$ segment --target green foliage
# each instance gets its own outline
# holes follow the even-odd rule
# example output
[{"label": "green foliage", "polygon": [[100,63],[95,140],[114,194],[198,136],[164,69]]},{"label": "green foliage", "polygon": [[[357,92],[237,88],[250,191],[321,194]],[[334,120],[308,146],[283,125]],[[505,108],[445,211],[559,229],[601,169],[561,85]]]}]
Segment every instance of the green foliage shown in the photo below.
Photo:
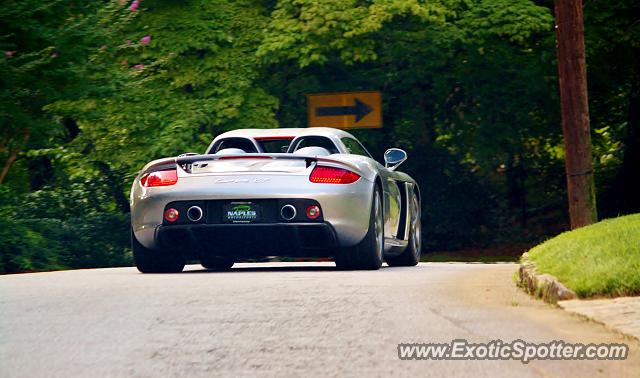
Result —
[{"label": "green foliage", "polygon": [[258,50],[258,56],[264,57],[267,62],[275,62],[285,60],[295,60],[301,68],[311,65],[327,63],[332,56],[339,56],[342,62],[350,65],[377,59],[379,43],[376,37],[387,31],[385,26],[400,18],[414,18],[426,24],[443,22],[446,9],[440,5],[414,0],[402,0],[363,2],[355,0],[343,1],[284,0],[278,2],[271,16],[262,46]]},{"label": "green foliage", "polygon": [[47,105],[56,101],[74,97],[87,90],[83,85],[86,69],[81,73],[75,69],[77,62],[84,62],[89,53],[107,34],[106,26],[115,29],[133,16],[118,14],[114,5],[107,5],[103,8],[91,3],[68,4],[63,1],[21,1],[1,6],[0,11],[2,26],[0,33],[0,47],[5,52],[0,62],[0,139],[0,153],[8,153],[14,150],[22,151],[26,148],[42,148],[48,146],[52,138],[63,136],[63,129],[58,121],[43,110]]},{"label": "green foliage", "polygon": [[0,188],[0,196],[3,206],[0,207],[0,241],[0,272],[10,272],[31,271],[62,268],[63,266],[58,263],[56,253],[49,249],[49,241],[41,234],[31,229],[28,224],[16,221],[13,208],[6,205],[12,196],[3,188]]},{"label": "green foliage", "polygon": [[0,272],[12,272],[34,271],[50,269],[122,266],[130,265],[131,257],[128,249],[129,233],[129,215],[116,211],[107,186],[98,176],[84,182],[80,179],[68,180],[64,191],[57,187],[47,187],[24,196],[8,190],[4,186],[0,186],[0,230]]},{"label": "green foliage", "polygon": [[459,14],[463,29],[467,31],[467,35],[470,40],[478,42],[483,42],[496,37],[515,44],[524,45],[531,41],[532,33],[547,32],[552,22],[549,11],[533,2],[526,0],[483,0],[479,1],[468,2],[464,5],[459,4],[460,8],[455,11]]},{"label": "green foliage", "polygon": [[526,208],[537,208],[556,200],[559,186],[537,179],[529,184],[536,195],[522,200],[526,177],[519,173],[526,163],[544,172],[562,165],[561,144],[557,106],[556,88],[551,11],[525,0],[504,2],[486,1],[402,2],[401,6],[394,1],[349,2],[279,1],[275,7],[258,54],[269,64],[271,76],[268,83],[280,97],[279,118],[284,125],[305,126],[305,104],[299,93],[368,89],[382,89],[384,96],[385,127],[380,136],[368,131],[358,135],[379,158],[386,147],[399,146],[408,150],[411,157],[403,168],[423,183],[426,245],[433,248],[450,249],[471,243],[483,245],[497,240],[495,229],[505,228],[499,235],[517,235],[518,226],[526,226]]},{"label": "green foliage", "polygon": [[640,179],[637,173],[637,163],[640,157],[640,25],[637,21],[640,16],[640,5],[637,1],[627,0],[612,2],[603,0],[585,2],[585,41],[587,49],[590,119],[593,131],[594,165],[601,175],[596,175],[599,203],[598,213],[610,216],[640,211],[640,200],[636,193],[640,190]]},{"label": "green foliage", "polygon": [[78,100],[57,102],[48,107],[51,111],[60,115],[73,114],[82,132],[73,144],[78,151],[91,146],[93,155],[119,168],[124,167],[132,172],[149,160],[162,156],[175,155],[177,151],[203,151],[214,133],[229,129],[252,127],[277,127],[274,114],[278,101],[254,83],[259,75],[255,51],[260,41],[260,30],[266,19],[256,1],[190,1],[187,6],[181,2],[148,0],[139,7],[142,17],[131,23],[118,35],[121,39],[91,55],[89,59],[92,63],[108,69],[93,76],[91,85],[111,84],[108,98],[101,93],[87,95]]},{"label": "green foliage", "polygon": [[[186,1],[164,0],[126,1],[76,2],[27,0],[3,3],[0,12],[0,146],[0,164],[9,174],[0,180],[0,226],[1,270],[14,271],[124,264],[128,262],[128,188],[138,169],[150,160],[189,151],[202,152],[216,134],[234,128],[306,127],[306,93],[380,89],[383,94],[384,128],[355,133],[378,159],[387,147],[404,147],[411,157],[402,168],[421,182],[426,247],[441,250],[535,239],[562,229],[565,223],[563,152],[559,114],[551,1],[515,0],[192,0]],[[585,13],[595,161],[599,189],[614,199],[620,186],[619,166],[630,167],[631,98],[640,98],[639,72],[637,5],[630,0],[615,3],[599,0],[586,3]],[[626,207],[604,201],[613,213]]]}]

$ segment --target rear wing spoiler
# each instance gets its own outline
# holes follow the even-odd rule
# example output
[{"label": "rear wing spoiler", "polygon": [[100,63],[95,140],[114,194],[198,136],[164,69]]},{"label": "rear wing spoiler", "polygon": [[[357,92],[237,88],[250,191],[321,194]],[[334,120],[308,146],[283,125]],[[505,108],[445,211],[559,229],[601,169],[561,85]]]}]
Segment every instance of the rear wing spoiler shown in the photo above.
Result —
[{"label": "rear wing spoiler", "polygon": [[195,163],[202,162],[223,160],[242,159],[278,159],[301,160],[305,160],[307,167],[318,160],[318,158],[306,156],[281,153],[268,154],[260,153],[251,153],[232,155],[221,155],[188,153],[176,157],[157,159],[147,164],[139,173],[139,174],[162,170],[173,169],[178,165],[185,169]]},{"label": "rear wing spoiler", "polygon": [[262,153],[247,153],[243,154],[221,155],[210,154],[198,155],[188,155],[178,156],[175,160],[176,164],[183,165],[192,164],[198,162],[240,159],[272,159],[301,160],[305,160],[308,166],[312,163],[319,160],[317,159],[319,158],[285,153],[274,153],[270,154]]},{"label": "rear wing spoiler", "polygon": [[371,175],[372,173],[362,169],[352,163],[330,158],[299,155],[288,153],[250,153],[231,155],[222,155],[206,154],[200,155],[191,153],[175,157],[158,159],[147,164],[138,174],[138,179],[142,174],[158,171],[176,169],[177,165],[188,174],[192,173],[192,167],[194,163],[210,162],[239,159],[262,159],[285,160],[304,160],[307,168],[313,164],[318,164],[348,169],[372,181]]},{"label": "rear wing spoiler", "polygon": [[227,155],[216,155],[212,154],[202,155],[186,155],[175,158],[175,163],[180,166],[188,172],[192,164],[200,162],[225,160],[244,159],[262,159],[285,160],[304,160],[307,167],[308,167],[315,163],[325,163],[328,165],[344,167],[356,172],[357,173],[361,173],[358,167],[350,163],[328,158],[299,155],[288,153],[245,153],[247,154]]}]

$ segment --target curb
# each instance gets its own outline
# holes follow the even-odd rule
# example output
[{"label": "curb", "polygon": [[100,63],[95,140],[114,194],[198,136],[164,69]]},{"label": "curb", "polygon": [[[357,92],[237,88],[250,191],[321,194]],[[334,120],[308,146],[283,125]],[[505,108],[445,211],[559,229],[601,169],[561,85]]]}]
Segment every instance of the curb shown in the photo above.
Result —
[{"label": "curb", "polygon": [[574,315],[602,325],[611,330],[626,337],[640,341],[640,324],[636,317],[637,309],[640,309],[640,298],[636,297],[618,297],[614,298],[610,298],[587,300],[571,300],[558,302],[558,306],[565,311]]},{"label": "curb", "polygon": [[555,304],[560,300],[577,299],[576,293],[565,286],[553,276],[548,274],[540,274],[536,271],[534,263],[529,260],[528,253],[523,253],[518,273],[518,285],[527,292],[535,297],[543,300],[548,303]]}]

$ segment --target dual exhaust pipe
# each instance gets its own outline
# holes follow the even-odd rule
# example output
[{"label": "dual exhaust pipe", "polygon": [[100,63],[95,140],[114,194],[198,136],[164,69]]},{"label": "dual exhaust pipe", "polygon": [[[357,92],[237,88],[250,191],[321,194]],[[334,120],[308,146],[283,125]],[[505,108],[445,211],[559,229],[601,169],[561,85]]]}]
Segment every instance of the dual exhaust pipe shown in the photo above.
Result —
[{"label": "dual exhaust pipe", "polygon": [[[297,213],[296,212],[296,207],[290,204],[285,204],[287,205],[282,206],[280,213],[282,218],[287,221],[290,221],[296,218]],[[318,219],[321,215],[321,210],[319,206],[314,204],[311,204],[306,207],[306,217],[310,220],[314,220]]]},{"label": "dual exhaust pipe", "polygon": [[286,220],[289,221],[295,218],[297,213],[295,208],[292,204],[287,204],[281,207],[280,213],[281,217]]},{"label": "dual exhaust pipe", "polygon": [[[282,206],[280,210],[280,214],[283,219],[288,221],[292,220],[296,217],[297,213],[296,209],[292,204],[287,204]],[[201,207],[197,206],[190,206],[187,211],[187,218],[192,222],[197,222],[201,220],[203,216],[203,211]]]},{"label": "dual exhaust pipe", "polygon": [[201,220],[203,216],[203,211],[201,207],[197,206],[191,206],[187,211],[187,218],[191,221],[193,222],[197,222]]}]

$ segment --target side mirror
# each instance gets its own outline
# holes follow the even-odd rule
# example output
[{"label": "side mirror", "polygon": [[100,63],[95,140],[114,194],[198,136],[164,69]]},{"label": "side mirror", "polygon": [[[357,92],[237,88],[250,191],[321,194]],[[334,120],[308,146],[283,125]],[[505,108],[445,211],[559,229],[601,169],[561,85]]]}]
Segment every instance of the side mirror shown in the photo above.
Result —
[{"label": "side mirror", "polygon": [[396,148],[392,148],[387,150],[384,154],[385,166],[386,167],[391,170],[394,170],[402,163],[407,159],[407,154],[404,150]]}]

